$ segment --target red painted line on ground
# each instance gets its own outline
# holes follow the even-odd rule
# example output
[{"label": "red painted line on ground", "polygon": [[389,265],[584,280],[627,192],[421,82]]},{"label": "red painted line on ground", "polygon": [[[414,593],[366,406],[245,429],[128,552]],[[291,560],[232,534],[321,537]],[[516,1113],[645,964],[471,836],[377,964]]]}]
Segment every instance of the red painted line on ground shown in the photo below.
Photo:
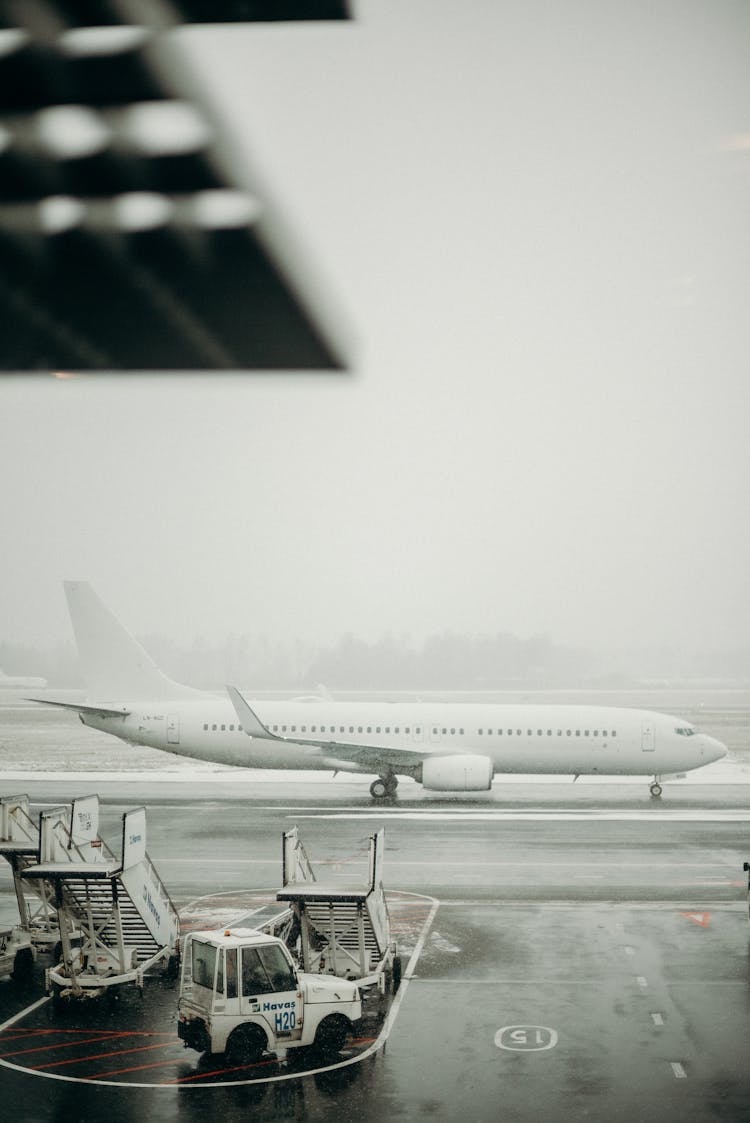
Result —
[{"label": "red painted line on ground", "polygon": [[[81,1078],[93,1081],[107,1079],[131,1073],[169,1067],[179,1062],[180,1057],[174,1057],[166,1060],[114,1070],[103,1073],[97,1073]],[[278,1061],[268,1060],[252,1065],[218,1069],[203,1073],[196,1073],[170,1081],[163,1082],[167,1084],[176,1084],[203,1079],[209,1076],[219,1076],[234,1072],[266,1067],[270,1065],[278,1064]],[[357,1039],[351,1044],[365,1046],[375,1041],[375,1037]],[[305,1075],[305,1071],[299,1071],[299,1076]],[[114,1053],[106,1055],[118,1055]]]},{"label": "red painted line on ground", "polygon": [[[81,1078],[90,1081],[97,1081],[123,1075],[130,1073],[139,1072],[172,1066],[176,1065],[182,1056],[182,1050],[179,1055],[165,1060],[148,1064],[133,1066],[108,1072],[92,1074]],[[175,1045],[179,1045],[179,1042],[174,1042]],[[172,1083],[170,1080],[163,1083]]]},{"label": "red painted line on ground", "polygon": [[[166,1082],[169,1084],[180,1084],[186,1082],[203,1079],[210,1076],[218,1076],[225,1075],[232,1072],[246,1071],[276,1065],[279,1063],[275,1060],[270,1060],[250,1065],[242,1066],[238,1066],[231,1068],[218,1069],[210,1072],[194,1074],[172,1081]],[[298,1075],[304,1075],[303,1071]]]},{"label": "red painted line on ground", "polygon": [[107,1039],[113,1036],[138,1036],[143,1037],[172,1036],[165,1031],[129,1030],[122,1030],[106,1029],[94,1031],[89,1028],[69,1028],[58,1026],[50,1027],[14,1027],[14,1033],[9,1030],[0,1035],[2,1041],[11,1040],[14,1035],[29,1038],[39,1036],[48,1036],[52,1035],[61,1036],[79,1034],[91,1034],[97,1031],[102,1039]]},{"label": "red painted line on ground", "polygon": [[14,1032],[5,1032],[0,1035],[2,1042],[9,1042],[18,1039],[27,1040],[33,1037],[37,1037],[56,1033],[54,1029],[42,1029],[44,1028],[32,1029],[28,1028],[26,1029],[19,1029]]},{"label": "red painted line on ground", "polygon": [[[33,1066],[33,1071],[50,1069],[54,1067],[61,1067],[67,1065],[94,1061],[118,1056],[131,1055],[135,1053],[156,1049],[170,1047],[176,1042],[170,1041],[128,1049],[111,1051],[66,1059],[37,1066]],[[98,1074],[96,1078],[100,1078]]]},{"label": "red painted line on ground", "polygon": [[108,1040],[116,1039],[124,1035],[113,1031],[110,1035],[103,1034],[97,1037],[87,1039],[65,1042],[54,1045],[42,1045],[35,1048],[0,1054],[4,1058],[12,1057],[64,1048],[69,1048],[73,1046],[84,1044],[98,1043]]},{"label": "red painted line on ground", "polygon": [[[129,1030],[101,1030],[100,1033],[103,1040],[109,1039],[110,1036],[124,1037],[144,1037],[148,1038],[155,1037],[173,1037],[174,1035],[165,1031]],[[56,1028],[48,1032],[55,1032],[60,1034],[71,1033],[79,1033],[94,1032],[90,1030],[69,1030],[61,1028]]]}]

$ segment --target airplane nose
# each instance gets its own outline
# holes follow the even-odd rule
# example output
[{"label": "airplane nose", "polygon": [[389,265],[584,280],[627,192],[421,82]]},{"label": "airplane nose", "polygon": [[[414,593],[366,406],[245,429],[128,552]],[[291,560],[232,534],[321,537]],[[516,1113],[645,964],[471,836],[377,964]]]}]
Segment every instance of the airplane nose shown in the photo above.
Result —
[{"label": "airplane nose", "polygon": [[727,747],[717,739],[704,735],[703,758],[706,764],[723,758],[727,755],[728,751]]}]

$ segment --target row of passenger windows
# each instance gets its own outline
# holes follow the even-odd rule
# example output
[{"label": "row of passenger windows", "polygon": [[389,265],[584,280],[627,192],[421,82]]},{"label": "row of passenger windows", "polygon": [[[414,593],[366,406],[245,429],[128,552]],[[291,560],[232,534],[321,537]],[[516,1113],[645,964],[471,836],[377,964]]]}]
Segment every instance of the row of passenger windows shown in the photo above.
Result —
[{"label": "row of passenger windows", "polygon": [[[379,726],[351,726],[347,727],[331,725],[327,726],[323,725],[317,726],[313,725],[308,729],[312,733],[323,733],[328,732],[333,734],[338,733],[352,733],[400,734],[401,727]],[[274,725],[270,728],[275,732],[285,733],[288,731],[293,733],[297,731],[297,726]],[[403,727],[403,733],[408,736],[411,732],[411,727]],[[307,726],[300,726],[299,731],[303,733],[307,732]],[[414,731],[417,735],[421,734],[421,727],[415,727]]]},{"label": "row of passenger windows", "polygon": [[[356,733],[398,735],[402,732],[401,727],[379,726],[356,726],[310,725],[309,730],[311,734],[323,733],[336,734]],[[579,730],[527,729],[526,736],[552,736],[554,732],[558,736],[610,737],[617,737],[617,730]],[[480,728],[477,735],[496,736],[524,736],[523,729],[486,729]],[[432,727],[431,732],[432,736],[463,736],[465,732],[464,728],[448,727]],[[242,725],[212,724],[204,723],[203,727],[205,731],[243,731]],[[275,733],[285,734],[298,732],[296,724],[291,726],[275,724],[269,728]],[[419,737],[422,733],[422,726],[413,728],[414,734]],[[411,735],[412,727],[404,726],[403,735]],[[309,729],[305,724],[299,727],[300,733],[307,733]],[[687,735],[693,731],[676,730]]]},{"label": "row of passenger windows", "polygon": [[[613,738],[617,736],[616,730],[591,730],[587,729],[583,730],[579,729],[573,730],[570,729],[564,730],[558,728],[556,731],[552,729],[538,729],[535,731],[531,729],[526,730],[526,736],[552,736],[555,731],[557,736],[563,736],[563,734],[569,737],[574,736],[578,737],[583,736],[588,737],[590,736],[607,738],[611,736]],[[499,729],[495,731],[488,729],[485,734],[489,736],[496,735],[501,736],[505,734],[509,736],[515,735],[520,736],[524,735],[524,731],[520,729],[506,729],[508,730]],[[479,728],[478,732],[481,736],[484,731]]]}]

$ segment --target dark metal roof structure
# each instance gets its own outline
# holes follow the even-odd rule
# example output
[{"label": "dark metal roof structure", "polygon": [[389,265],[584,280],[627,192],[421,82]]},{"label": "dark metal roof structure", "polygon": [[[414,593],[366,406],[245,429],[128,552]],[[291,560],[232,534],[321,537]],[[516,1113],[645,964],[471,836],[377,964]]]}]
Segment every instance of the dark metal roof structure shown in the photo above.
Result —
[{"label": "dark metal roof structure", "polygon": [[0,11],[0,371],[344,369],[347,358],[336,317],[330,312],[261,185],[241,168],[223,141],[221,125],[200,95],[170,31],[180,22],[347,18],[346,4],[329,0],[209,0],[167,6],[142,0],[59,2],[18,0]]}]

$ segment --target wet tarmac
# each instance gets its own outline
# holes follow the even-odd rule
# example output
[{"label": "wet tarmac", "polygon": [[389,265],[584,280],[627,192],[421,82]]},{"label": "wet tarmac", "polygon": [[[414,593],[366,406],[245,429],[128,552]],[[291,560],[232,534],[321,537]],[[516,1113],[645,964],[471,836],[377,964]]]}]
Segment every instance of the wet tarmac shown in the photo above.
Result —
[{"label": "wet tarmac", "polygon": [[[683,1123],[750,1118],[750,1080],[745,1059],[750,1032],[747,884],[741,865],[750,857],[750,790],[744,785],[669,785],[660,804],[639,784],[515,784],[474,801],[410,795],[378,808],[370,803],[364,783],[152,783],[134,776],[125,783],[102,783],[102,835],[115,841],[124,808],[145,803],[148,817],[148,849],[184,918],[221,908],[242,910],[281,882],[281,833],[296,824],[313,863],[333,879],[354,879],[366,860],[369,835],[382,824],[386,831],[385,877],[409,963],[390,1024],[374,1015],[369,1032],[347,1047],[339,1067],[317,1066],[307,1076],[296,1073],[280,1058],[264,1058],[266,1071],[210,1077],[212,1060],[182,1050],[173,1034],[176,994],[155,981],[82,1024],[62,1023],[46,1002],[8,1024],[42,996],[42,990],[0,980],[0,1077],[6,1103],[23,1103],[22,1121],[126,1121],[271,1120],[531,1120]],[[23,785],[38,807],[86,793],[79,786],[41,776]],[[0,866],[0,910],[4,917],[15,907],[9,871]]]}]

